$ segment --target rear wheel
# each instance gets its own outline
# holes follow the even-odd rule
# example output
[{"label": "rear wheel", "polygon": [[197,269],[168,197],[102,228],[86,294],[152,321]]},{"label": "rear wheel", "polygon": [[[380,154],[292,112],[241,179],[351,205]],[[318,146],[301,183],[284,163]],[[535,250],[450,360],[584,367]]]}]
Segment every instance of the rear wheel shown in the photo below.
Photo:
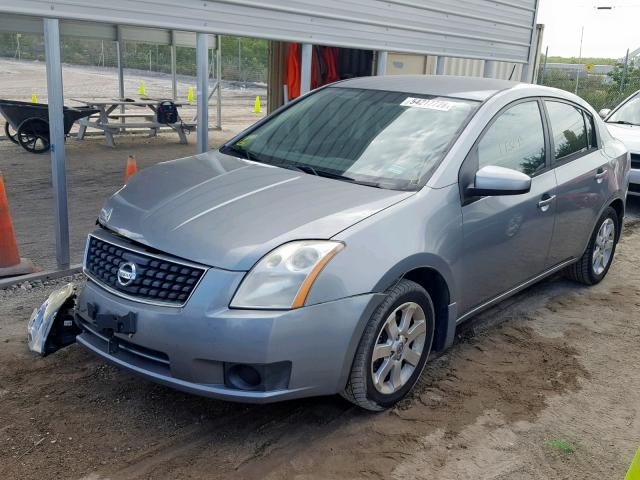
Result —
[{"label": "rear wheel", "polygon": [[16,132],[8,121],[5,124],[4,128],[5,134],[9,140],[16,144],[19,144],[17,136],[17,132]]},{"label": "rear wheel", "polygon": [[434,312],[433,305],[428,293],[417,283],[403,279],[388,291],[386,298],[370,318],[362,337],[355,357],[347,386],[342,394],[346,399],[367,410],[380,411],[393,406],[411,390],[420,376],[430,352],[434,335]]},{"label": "rear wheel", "polygon": [[568,277],[578,282],[588,285],[593,285],[599,283],[606,275],[612,263],[619,235],[619,221],[617,213],[612,207],[608,207],[598,221],[592,234],[588,247],[579,261],[568,267],[566,272]]},{"label": "rear wheel", "polygon": [[49,125],[45,120],[34,118],[36,119],[27,119],[19,126],[17,134],[19,143],[24,149],[31,153],[44,153],[48,151],[50,147],[49,132]]}]

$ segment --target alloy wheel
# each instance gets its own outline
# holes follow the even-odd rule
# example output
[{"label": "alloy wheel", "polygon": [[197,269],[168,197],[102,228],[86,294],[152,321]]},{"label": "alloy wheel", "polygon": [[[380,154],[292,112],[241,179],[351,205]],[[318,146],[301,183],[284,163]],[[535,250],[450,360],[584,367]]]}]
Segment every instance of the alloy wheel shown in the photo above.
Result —
[{"label": "alloy wheel", "polygon": [[411,377],[419,363],[425,346],[427,325],[424,311],[416,302],[407,302],[396,308],[387,318],[379,334],[374,347],[371,362],[371,374],[374,387],[382,394],[392,394],[401,389]]},{"label": "alloy wheel", "polygon": [[615,226],[614,221],[610,218],[606,218],[600,227],[596,236],[592,258],[592,266],[593,272],[597,275],[601,275],[605,270],[610,262],[615,241]]}]

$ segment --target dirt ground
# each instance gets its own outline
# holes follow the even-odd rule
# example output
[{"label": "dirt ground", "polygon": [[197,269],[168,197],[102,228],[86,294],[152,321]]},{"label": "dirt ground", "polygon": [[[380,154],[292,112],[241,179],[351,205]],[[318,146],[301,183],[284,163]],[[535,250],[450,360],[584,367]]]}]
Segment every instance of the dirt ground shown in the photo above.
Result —
[{"label": "dirt ground", "polygon": [[[110,195],[122,186],[127,155],[135,155],[140,169],[161,161],[184,157],[195,154],[195,132],[188,137],[189,145],[180,145],[176,133],[167,133],[151,139],[145,134],[116,136],[116,147],[106,147],[103,136],[87,137],[81,142],[70,136],[65,144],[70,228],[71,264],[80,263],[87,233],[92,230],[101,206]],[[49,154],[33,155],[7,140],[0,140],[0,170],[4,177],[19,248],[22,256],[29,258],[42,268],[49,269],[55,267],[55,247],[51,177],[51,162]],[[258,87],[246,88],[242,86],[224,83],[222,106],[222,131],[210,131],[209,140],[212,148],[227,140],[263,116],[253,113],[255,95],[261,95],[266,109],[266,89]],[[44,63],[0,59],[0,97],[29,101],[33,92],[40,102],[46,102],[46,80]],[[117,73],[112,69],[95,68],[64,65],[63,72],[66,103],[71,104],[70,98],[112,98],[117,96]],[[126,71],[125,91],[136,97],[139,82],[144,80],[147,95],[158,97],[171,96],[170,76],[136,71]],[[186,97],[189,85],[194,85],[193,78],[179,77],[178,89],[180,97]],[[182,117],[190,120],[195,112],[194,107],[181,110]],[[215,105],[210,106],[210,125],[215,121]],[[4,129],[4,120],[0,115],[0,129]]]},{"label": "dirt ground", "polygon": [[[630,199],[628,224],[608,279],[596,287],[583,288],[556,276],[481,314],[461,329],[453,349],[429,363],[414,394],[397,408],[379,415],[363,412],[338,397],[323,397],[263,406],[240,405],[191,396],[133,377],[97,360],[75,345],[44,359],[32,356],[26,348],[26,325],[30,312],[56,287],[54,282],[0,292],[0,479],[63,478],[94,480],[181,478],[186,479],[380,479],[622,479],[640,440],[640,348],[640,217],[640,202]],[[118,137],[115,149],[108,149],[100,137],[67,142],[72,261],[79,262],[87,235],[105,198],[121,186],[126,156],[134,153],[141,168],[163,160],[190,155],[195,151],[193,134],[189,146],[179,145],[174,134],[153,138],[141,136]],[[52,204],[49,156],[32,156],[7,141],[0,141],[0,169],[4,174],[21,253],[45,267],[53,267]],[[0,83],[3,97],[25,99],[36,93],[41,101],[46,101],[43,64],[0,60]],[[251,113],[254,91],[228,87],[223,100],[223,132],[211,132],[212,147],[259,118]],[[115,96],[117,88],[115,73],[98,69],[64,67],[66,96]],[[170,86],[166,77],[129,72],[126,91],[136,91],[141,77],[150,95],[166,96]],[[190,79],[180,79],[180,95],[185,95]]]},{"label": "dirt ground", "polygon": [[[55,287],[51,284],[0,292],[0,478],[149,479],[167,478],[252,479],[490,479],[622,479],[640,442],[640,348],[640,270],[640,219],[630,219],[608,277],[598,286],[585,288],[556,277],[539,284],[473,319],[461,329],[453,349],[429,363],[412,397],[393,410],[379,414],[366,413],[337,397],[316,398],[263,406],[246,406],[190,396],[140,379],[106,365],[75,345],[46,358],[36,358],[27,351],[25,329],[30,311]],[[640,202],[631,202],[630,208],[637,217]]]}]

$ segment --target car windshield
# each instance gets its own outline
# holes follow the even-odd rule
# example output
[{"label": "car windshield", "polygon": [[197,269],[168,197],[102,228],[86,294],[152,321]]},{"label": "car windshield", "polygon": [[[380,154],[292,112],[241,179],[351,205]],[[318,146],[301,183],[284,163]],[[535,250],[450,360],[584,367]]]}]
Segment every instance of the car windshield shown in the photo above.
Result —
[{"label": "car windshield", "polygon": [[607,123],[616,123],[627,124],[640,125],[640,95],[636,95],[630,99],[611,115],[611,117],[607,119]]},{"label": "car windshield", "polygon": [[401,190],[415,190],[424,184],[470,116],[480,102],[452,98],[375,90],[329,87],[321,90],[301,100],[235,142],[222,148],[222,152],[281,167],[295,169],[308,173],[376,187]]}]

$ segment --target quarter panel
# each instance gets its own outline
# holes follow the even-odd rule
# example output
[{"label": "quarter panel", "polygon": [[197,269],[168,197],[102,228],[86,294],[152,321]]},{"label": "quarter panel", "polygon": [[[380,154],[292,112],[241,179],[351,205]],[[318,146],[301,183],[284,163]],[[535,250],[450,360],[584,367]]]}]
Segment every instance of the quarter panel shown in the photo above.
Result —
[{"label": "quarter panel", "polygon": [[[618,188],[620,172],[616,172],[616,162],[605,155],[600,149],[594,152],[567,163],[554,168],[558,186],[557,193],[557,219],[549,254],[552,263],[558,263],[567,259],[581,256],[587,244],[600,213],[609,199]],[[600,168],[607,172],[606,178],[599,184],[595,176]]]}]

